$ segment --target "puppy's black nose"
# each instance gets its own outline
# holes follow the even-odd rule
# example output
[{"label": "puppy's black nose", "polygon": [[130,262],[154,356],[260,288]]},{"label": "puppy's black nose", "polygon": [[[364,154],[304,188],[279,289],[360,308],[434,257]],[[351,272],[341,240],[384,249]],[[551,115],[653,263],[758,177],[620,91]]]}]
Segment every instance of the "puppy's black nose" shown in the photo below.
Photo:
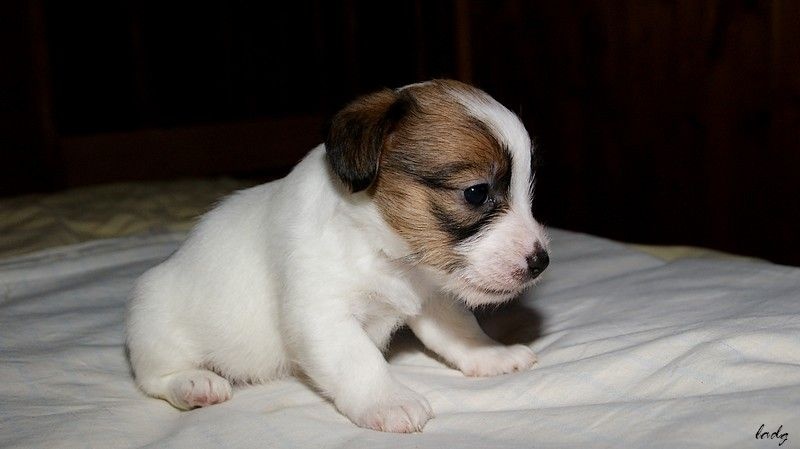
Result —
[{"label": "puppy's black nose", "polygon": [[537,245],[533,254],[527,257],[527,262],[529,269],[529,274],[533,280],[540,275],[545,269],[549,264],[549,256],[547,252],[538,245]]}]

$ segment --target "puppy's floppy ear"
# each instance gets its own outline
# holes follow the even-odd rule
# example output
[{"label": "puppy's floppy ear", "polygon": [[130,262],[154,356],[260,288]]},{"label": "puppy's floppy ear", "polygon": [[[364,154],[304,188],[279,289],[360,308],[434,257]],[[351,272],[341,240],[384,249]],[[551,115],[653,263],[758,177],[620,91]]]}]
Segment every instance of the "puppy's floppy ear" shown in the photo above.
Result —
[{"label": "puppy's floppy ear", "polygon": [[409,104],[408,96],[392,90],[386,89],[357,99],[348,105],[334,116],[330,123],[325,142],[327,158],[337,176],[349,186],[352,192],[357,192],[368,188],[377,176],[380,155],[387,138],[399,120],[406,114]]}]

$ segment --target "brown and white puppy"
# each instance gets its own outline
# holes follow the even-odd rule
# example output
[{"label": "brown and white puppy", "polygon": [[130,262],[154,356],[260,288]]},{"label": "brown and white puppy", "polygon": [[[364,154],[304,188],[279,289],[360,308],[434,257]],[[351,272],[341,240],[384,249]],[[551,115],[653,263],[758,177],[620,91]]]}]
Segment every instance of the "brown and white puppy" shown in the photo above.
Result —
[{"label": "brown and white puppy", "polygon": [[426,399],[399,383],[391,374],[382,353],[393,331],[406,322],[425,345],[468,376],[496,375],[530,367],[537,358],[526,345],[503,346],[486,336],[467,307],[504,302],[528,288],[548,264],[547,237],[532,215],[531,141],[522,123],[514,114],[480,90],[455,81],[437,80],[370,94],[351,103],[333,118],[326,142],[313,150],[286,178],[236,193],[203,217],[180,249],[167,260],[139,278],[128,309],[127,338],[131,363],[140,388],[183,409],[214,404],[231,398],[231,382],[263,382],[300,370],[356,425],[384,431],[405,432],[419,431],[433,413]]}]

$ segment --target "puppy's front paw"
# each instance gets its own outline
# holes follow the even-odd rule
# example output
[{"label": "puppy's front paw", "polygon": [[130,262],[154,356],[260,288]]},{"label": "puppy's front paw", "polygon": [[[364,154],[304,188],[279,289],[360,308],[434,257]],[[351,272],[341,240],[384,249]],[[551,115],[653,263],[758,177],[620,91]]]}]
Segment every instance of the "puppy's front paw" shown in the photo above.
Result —
[{"label": "puppy's front paw", "polygon": [[417,393],[396,383],[390,390],[370,399],[368,404],[352,408],[339,406],[341,410],[358,426],[380,431],[402,433],[420,432],[427,421],[434,416],[431,407],[425,398]]},{"label": "puppy's front paw", "polygon": [[536,354],[529,347],[517,344],[519,345],[505,346],[498,345],[473,349],[460,360],[456,361],[456,365],[466,376],[481,377],[494,376],[527,369],[537,362]]}]

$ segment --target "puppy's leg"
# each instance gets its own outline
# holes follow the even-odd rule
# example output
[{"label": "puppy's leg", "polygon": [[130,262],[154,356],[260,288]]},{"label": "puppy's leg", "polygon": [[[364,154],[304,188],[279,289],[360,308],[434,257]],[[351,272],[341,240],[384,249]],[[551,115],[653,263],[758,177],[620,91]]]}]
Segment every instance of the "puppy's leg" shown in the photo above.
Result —
[{"label": "puppy's leg", "polygon": [[356,425],[381,431],[394,432],[418,432],[433,415],[430,405],[425,398],[397,382],[390,374],[385,358],[362,328],[360,323],[346,310],[345,301],[329,301],[316,299],[316,312],[311,313],[307,307],[296,303],[284,316],[290,318],[285,325],[291,336],[289,340],[294,357],[305,373],[324,393],[332,399],[336,407]]},{"label": "puppy's leg", "polygon": [[128,346],[131,364],[137,383],[144,392],[151,396],[164,399],[177,408],[185,410],[215,404],[228,400],[232,395],[231,385],[229,381],[209,370],[201,368],[201,358],[190,349],[188,344],[174,332],[160,332],[163,328],[147,325],[129,325]]},{"label": "puppy's leg", "polygon": [[420,314],[409,320],[408,324],[417,337],[429,348],[468,376],[493,376],[526,369],[532,366],[538,359],[531,349],[524,345],[505,346],[493,340],[483,332],[473,314],[458,302],[445,299],[436,299],[426,302]]}]

